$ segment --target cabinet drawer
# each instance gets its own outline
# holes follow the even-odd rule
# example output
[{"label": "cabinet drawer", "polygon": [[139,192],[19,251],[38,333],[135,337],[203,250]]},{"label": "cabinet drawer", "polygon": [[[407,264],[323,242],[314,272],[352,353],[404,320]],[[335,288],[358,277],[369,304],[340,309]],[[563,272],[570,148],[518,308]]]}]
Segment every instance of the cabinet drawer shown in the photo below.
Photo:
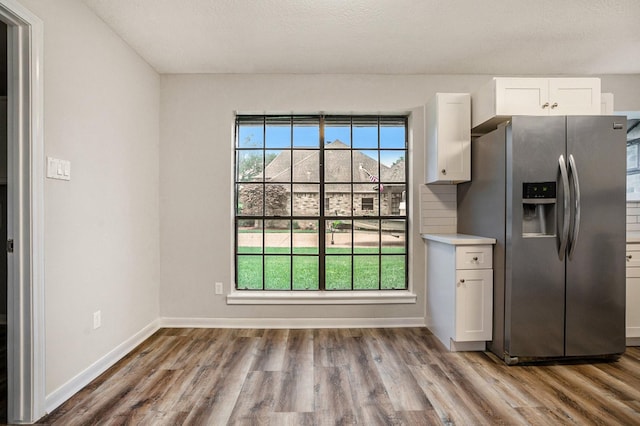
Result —
[{"label": "cabinet drawer", "polygon": [[640,267],[640,244],[626,244],[626,267],[629,268]]},{"label": "cabinet drawer", "polygon": [[474,246],[460,246],[456,247],[456,269],[492,269],[492,246],[486,245],[476,245]]},{"label": "cabinet drawer", "polygon": [[629,278],[640,278],[640,267],[630,267],[626,268],[626,277]]}]

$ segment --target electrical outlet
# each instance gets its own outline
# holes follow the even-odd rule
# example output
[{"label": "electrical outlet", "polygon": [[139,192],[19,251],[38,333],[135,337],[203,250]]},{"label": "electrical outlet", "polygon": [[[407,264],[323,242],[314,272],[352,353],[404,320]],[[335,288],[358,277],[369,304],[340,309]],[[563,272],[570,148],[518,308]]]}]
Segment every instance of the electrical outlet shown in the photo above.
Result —
[{"label": "electrical outlet", "polygon": [[101,327],[101,311],[99,310],[93,313],[93,329],[97,329],[97,328]]},{"label": "electrical outlet", "polygon": [[216,282],[215,285],[215,294],[218,295],[222,295],[223,293],[223,283],[221,282]]}]

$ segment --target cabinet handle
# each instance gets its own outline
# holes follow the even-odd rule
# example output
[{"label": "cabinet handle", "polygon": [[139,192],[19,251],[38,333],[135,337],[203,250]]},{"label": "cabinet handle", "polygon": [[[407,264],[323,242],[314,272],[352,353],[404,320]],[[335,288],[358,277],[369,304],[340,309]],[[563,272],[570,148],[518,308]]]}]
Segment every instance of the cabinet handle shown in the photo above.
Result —
[{"label": "cabinet handle", "polygon": [[630,261],[632,259],[632,255],[627,255],[626,257],[627,261]]},{"label": "cabinet handle", "polygon": [[471,259],[475,262],[478,262],[478,257],[474,257]]},{"label": "cabinet handle", "polygon": [[542,109],[544,109],[548,107],[549,107],[549,102],[547,102],[542,105]]},{"label": "cabinet handle", "polygon": [[443,175],[446,175],[446,169],[442,169],[441,172]]},{"label": "cabinet handle", "polygon": [[554,102],[551,106],[552,109],[556,108],[557,106],[558,108],[558,103],[556,102]]},{"label": "cabinet handle", "polygon": [[460,279],[460,283],[463,283],[461,284],[465,283],[465,280],[464,279]]}]

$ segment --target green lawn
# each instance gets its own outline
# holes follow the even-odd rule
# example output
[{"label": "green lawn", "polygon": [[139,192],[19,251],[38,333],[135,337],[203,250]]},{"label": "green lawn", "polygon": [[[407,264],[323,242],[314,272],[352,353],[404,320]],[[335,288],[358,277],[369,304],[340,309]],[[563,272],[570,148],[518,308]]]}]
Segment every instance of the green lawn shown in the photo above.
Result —
[{"label": "green lawn", "polygon": [[[329,248],[325,260],[326,290],[350,290],[352,285],[352,267],[353,269],[353,290],[405,289],[405,260],[406,256],[402,247],[389,247],[382,250],[382,256],[377,255],[377,248],[356,248],[352,257],[348,248]],[[317,248],[295,248],[294,252],[304,256],[289,256],[289,248],[266,248],[264,259],[264,289],[269,290],[291,290],[291,282],[294,290],[318,290],[319,271]],[[237,261],[239,289],[263,289],[263,268],[261,249],[254,247],[239,247]]]}]

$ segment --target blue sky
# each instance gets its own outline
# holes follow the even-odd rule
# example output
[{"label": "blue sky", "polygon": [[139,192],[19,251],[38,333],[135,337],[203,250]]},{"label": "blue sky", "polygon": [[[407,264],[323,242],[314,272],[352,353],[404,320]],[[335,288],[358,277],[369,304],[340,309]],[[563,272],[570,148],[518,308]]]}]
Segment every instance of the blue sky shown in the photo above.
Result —
[{"label": "blue sky", "polygon": [[[244,148],[288,148],[292,146],[291,135],[291,126],[273,126],[267,125],[264,134],[262,125],[240,125],[238,139],[239,147]],[[325,143],[333,142],[338,139],[347,145],[357,149],[376,149],[378,145],[378,129],[376,125],[368,126],[353,126],[353,135],[350,131],[350,125],[325,125]],[[397,151],[385,151],[385,149],[405,149],[405,126],[381,126],[380,133],[381,162],[389,166],[405,153]],[[300,148],[305,147],[314,148],[319,147],[319,127],[307,125],[293,125],[293,148]],[[370,151],[365,154],[370,155]]]}]

